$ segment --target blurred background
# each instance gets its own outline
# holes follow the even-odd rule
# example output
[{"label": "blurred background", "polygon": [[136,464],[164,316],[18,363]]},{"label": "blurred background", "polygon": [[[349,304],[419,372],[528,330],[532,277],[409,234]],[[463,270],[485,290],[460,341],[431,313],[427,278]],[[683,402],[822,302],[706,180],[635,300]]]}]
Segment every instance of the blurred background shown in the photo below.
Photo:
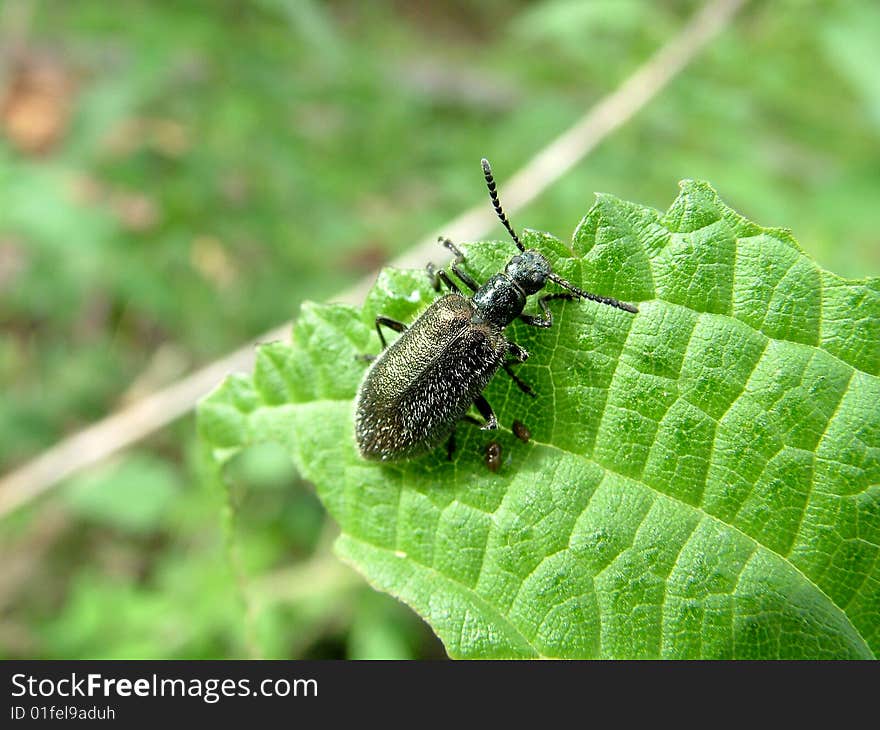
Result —
[{"label": "blurred background", "polygon": [[[0,0],[0,474],[22,464],[59,440],[294,316],[302,299],[327,300],[485,196],[478,158],[489,156],[502,187],[511,174],[678,32],[701,3],[688,0],[445,1],[368,3],[351,0],[118,0]],[[199,454],[192,414],[108,463],[75,478],[0,521],[0,658],[444,657],[443,649],[420,619],[393,599],[373,592],[329,552],[334,532],[310,487],[299,479],[281,450],[263,446],[246,453],[229,467],[232,511]],[[660,96],[514,220],[515,226],[543,229],[567,239],[599,190],[663,209],[673,201],[681,177],[708,179],[727,203],[760,224],[788,227],[823,267],[852,278],[880,274],[880,5],[875,1],[755,1]]]}]

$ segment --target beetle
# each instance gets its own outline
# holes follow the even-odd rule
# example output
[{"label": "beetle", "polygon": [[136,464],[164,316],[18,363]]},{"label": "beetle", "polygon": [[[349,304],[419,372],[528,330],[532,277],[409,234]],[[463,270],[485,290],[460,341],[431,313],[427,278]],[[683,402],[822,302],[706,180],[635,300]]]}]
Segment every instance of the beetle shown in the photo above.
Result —
[{"label": "beetle", "polygon": [[[461,420],[471,421],[487,431],[498,427],[498,420],[482,392],[496,372],[503,368],[521,391],[533,397],[536,393],[513,372],[512,365],[526,361],[529,353],[505,337],[504,330],[516,319],[535,327],[550,328],[554,321],[547,302],[559,299],[587,299],[633,313],[639,311],[633,305],[582,290],[552,272],[549,261],[536,249],[525,248],[502,209],[489,161],[480,160],[493,209],[521,253],[512,257],[503,270],[481,285],[460,267],[466,258],[450,239],[439,239],[455,256],[449,268],[473,294],[467,297],[445,271],[428,264],[426,270],[437,292],[443,284],[451,291],[431,304],[410,326],[385,316],[376,316],[375,323],[383,351],[374,358],[357,391],[355,410],[355,435],[359,453],[368,460],[391,461],[407,459],[432,450],[447,439],[447,455],[451,460],[455,447],[455,427]],[[551,281],[567,291],[543,294],[538,300],[542,315],[524,314],[528,297],[541,291]],[[388,346],[382,327],[401,333],[397,340]],[[467,413],[473,404],[485,420],[481,422]]]}]

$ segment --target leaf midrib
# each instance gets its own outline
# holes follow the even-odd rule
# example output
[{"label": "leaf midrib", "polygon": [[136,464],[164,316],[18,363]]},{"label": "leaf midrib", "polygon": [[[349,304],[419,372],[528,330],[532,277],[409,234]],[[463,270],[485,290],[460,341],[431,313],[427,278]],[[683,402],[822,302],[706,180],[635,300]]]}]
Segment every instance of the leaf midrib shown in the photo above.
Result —
[{"label": "leaf midrib", "polygon": [[[701,517],[712,521],[741,535],[757,548],[763,548],[778,558],[793,570],[810,588],[815,590],[845,622],[859,639],[872,658],[876,658],[875,653],[842,607],[837,604],[821,587],[810,578],[788,557],[782,554],[741,529],[706,511],[703,507],[689,503],[639,479],[618,471],[586,456],[554,444],[537,440],[532,438],[529,443],[573,457],[584,464],[600,467],[606,473],[637,483],[654,494],[699,513]],[[439,571],[435,567],[416,561],[409,556],[405,559],[422,569],[431,571],[435,574],[458,585],[470,595],[477,602],[500,620],[534,652],[538,658],[546,658],[511,620],[498,608],[489,603],[470,586],[453,577]],[[394,553],[389,549],[358,537],[344,529],[344,534],[350,539],[369,546],[374,549]],[[289,404],[295,407],[303,405],[314,405],[322,403],[349,403],[350,399],[330,399],[324,398],[299,403]],[[275,408],[276,406],[264,403],[261,408]],[[502,426],[501,430],[509,431]]]},{"label": "leaf midrib", "polygon": [[[582,462],[597,466],[603,469],[606,473],[637,483],[653,493],[699,513],[702,519],[710,520],[743,536],[757,549],[761,547],[777,557],[788,566],[825,600],[834,611],[840,614],[871,657],[877,657],[863,636],[853,624],[846,612],[818,585],[813,581],[792,561],[734,525],[728,523],[698,506],[691,504],[628,475],[623,474],[585,456],[565,449],[556,445],[531,439],[531,443],[572,457]],[[466,592],[474,603],[501,622],[535,652],[536,658],[546,658],[525,634],[501,609],[491,604],[472,587],[430,565],[425,564],[407,556],[405,559],[418,568],[429,572],[444,580],[452,582]],[[394,555],[395,551],[344,531],[346,538],[379,551]],[[664,584],[665,588],[668,581],[668,575]]]}]

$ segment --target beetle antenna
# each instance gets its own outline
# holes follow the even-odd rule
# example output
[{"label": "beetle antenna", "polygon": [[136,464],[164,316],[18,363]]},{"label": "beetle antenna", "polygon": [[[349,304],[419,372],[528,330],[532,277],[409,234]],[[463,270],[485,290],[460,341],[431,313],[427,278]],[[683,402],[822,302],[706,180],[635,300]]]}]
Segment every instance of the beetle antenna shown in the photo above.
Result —
[{"label": "beetle antenna", "polygon": [[497,215],[511,236],[520,251],[525,251],[525,249],[511,225],[501,206],[498,196],[495,182],[489,162],[486,158],[481,158],[481,164],[492,204]]},{"label": "beetle antenna", "polygon": [[638,313],[638,309],[634,305],[620,301],[616,299],[593,294],[580,289],[553,273],[549,273],[548,278],[581,298],[586,299],[611,306],[632,313]]}]

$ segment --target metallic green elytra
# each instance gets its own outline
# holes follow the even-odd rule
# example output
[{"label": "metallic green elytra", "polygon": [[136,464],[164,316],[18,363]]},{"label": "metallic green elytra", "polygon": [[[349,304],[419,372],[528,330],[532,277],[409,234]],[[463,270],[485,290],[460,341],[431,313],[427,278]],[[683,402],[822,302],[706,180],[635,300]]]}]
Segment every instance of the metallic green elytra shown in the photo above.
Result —
[{"label": "metallic green elytra", "polygon": [[[452,272],[474,294],[466,297],[446,272],[428,264],[427,271],[437,292],[442,282],[451,292],[431,304],[410,326],[383,316],[376,317],[376,328],[384,348],[365,374],[356,396],[355,433],[359,453],[366,459],[388,461],[406,459],[430,451],[446,440],[450,459],[455,447],[454,436],[457,423],[462,420],[472,421],[485,429],[497,429],[496,415],[482,393],[495,373],[503,368],[525,394],[535,397],[534,391],[513,372],[512,365],[526,361],[528,353],[503,335],[507,326],[517,319],[535,327],[549,328],[554,320],[547,303],[556,299],[587,299],[635,313],[636,306],[586,292],[553,273],[548,261],[538,250],[524,248],[501,207],[489,163],[484,158],[481,162],[493,208],[521,253],[511,258],[503,270],[481,285],[460,268],[466,258],[448,238],[440,241],[456,256],[451,265]],[[529,296],[541,291],[550,280],[568,291],[543,295],[538,301],[542,316],[523,314]],[[383,325],[402,334],[388,347],[382,330]],[[467,413],[473,404],[486,421],[481,423]]]}]

